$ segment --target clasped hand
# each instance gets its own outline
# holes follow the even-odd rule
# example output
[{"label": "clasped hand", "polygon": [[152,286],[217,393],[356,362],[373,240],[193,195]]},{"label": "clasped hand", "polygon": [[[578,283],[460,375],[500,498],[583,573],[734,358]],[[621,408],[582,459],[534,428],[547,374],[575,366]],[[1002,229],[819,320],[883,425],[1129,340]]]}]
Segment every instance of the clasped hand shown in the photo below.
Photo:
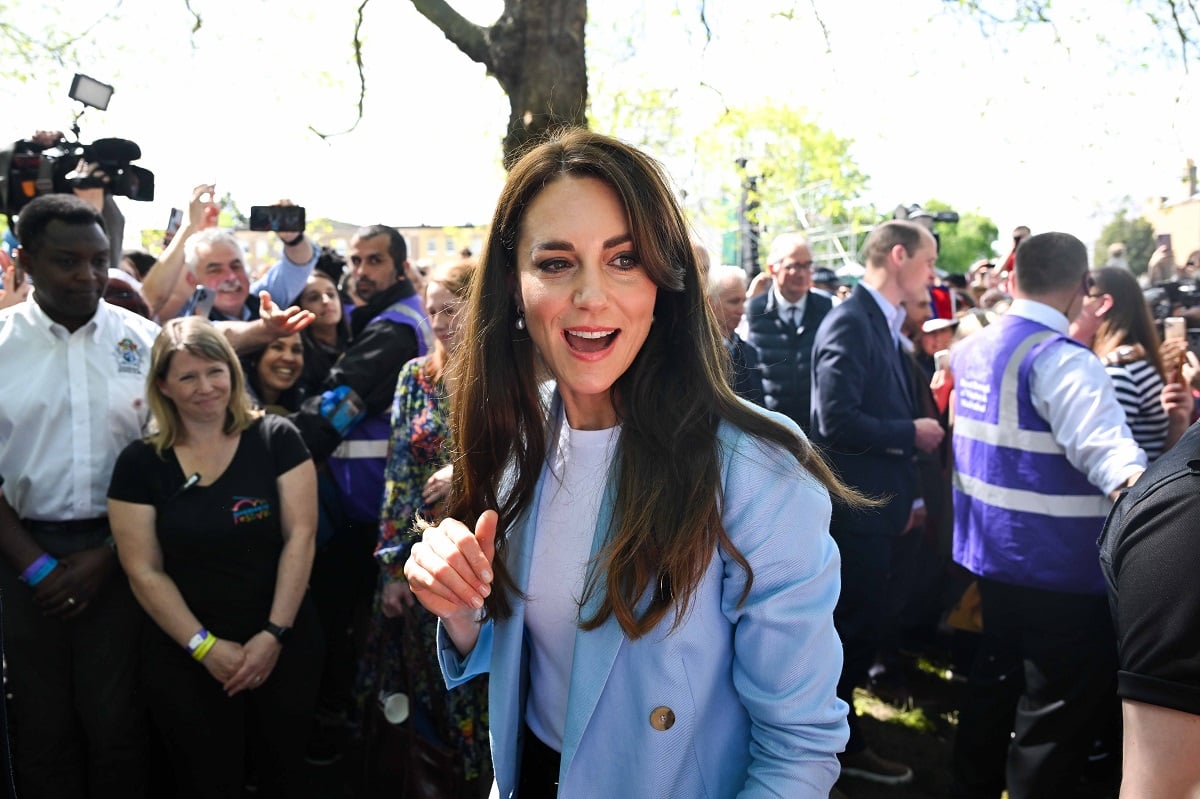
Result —
[{"label": "clasped hand", "polygon": [[278,659],[281,647],[277,639],[268,632],[263,631],[250,638],[244,645],[224,639],[218,639],[201,663],[217,681],[221,683],[227,695],[233,696],[244,690],[257,688],[268,679]]}]

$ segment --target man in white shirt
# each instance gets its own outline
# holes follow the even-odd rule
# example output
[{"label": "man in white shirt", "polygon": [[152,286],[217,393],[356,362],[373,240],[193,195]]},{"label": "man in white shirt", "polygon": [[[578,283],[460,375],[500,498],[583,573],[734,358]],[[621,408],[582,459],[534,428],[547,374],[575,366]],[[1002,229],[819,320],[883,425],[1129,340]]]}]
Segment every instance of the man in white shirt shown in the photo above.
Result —
[{"label": "man in white shirt", "polygon": [[118,452],[140,435],[147,417],[144,388],[157,326],[142,317],[102,301],[109,265],[109,241],[102,219],[92,206],[70,195],[54,194],[35,199],[22,210],[18,223],[19,261],[35,287],[31,300],[0,312],[0,362],[5,366],[0,391],[0,575],[18,792],[23,799],[146,796],[145,711],[135,700],[136,644],[142,615],[119,568],[105,516],[108,481]]},{"label": "man in white shirt", "polygon": [[1069,796],[1108,702],[1115,702],[1116,651],[1096,542],[1115,493],[1134,482],[1147,465],[1145,455],[1133,440],[1106,370],[1092,352],[1068,337],[1068,326],[1091,289],[1086,248],[1077,238],[1063,233],[1046,233],[1026,239],[1016,250],[1014,300],[1007,314],[954,349],[950,358],[955,382],[954,559],[978,577],[983,606],[983,637],[960,716],[954,756],[954,797],[996,797],[1005,785],[1012,796]]}]

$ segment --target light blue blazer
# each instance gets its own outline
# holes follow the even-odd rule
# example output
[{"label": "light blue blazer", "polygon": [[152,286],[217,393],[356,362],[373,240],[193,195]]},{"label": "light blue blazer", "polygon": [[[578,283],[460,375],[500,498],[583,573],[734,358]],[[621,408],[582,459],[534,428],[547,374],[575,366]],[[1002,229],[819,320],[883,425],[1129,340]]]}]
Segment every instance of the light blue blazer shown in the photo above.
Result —
[{"label": "light blue blazer", "polygon": [[[848,738],[847,705],[834,696],[843,654],[831,617],[840,589],[838,552],[828,532],[832,504],[825,489],[782,450],[722,422],[719,433],[722,455],[723,520],[728,535],[753,568],[753,586],[744,604],[737,604],[746,582],[744,570],[722,551],[714,556],[697,589],[687,616],[673,631],[671,613],[649,634],[631,641],[611,616],[598,630],[576,632],[561,763],[559,796],[568,799],[785,797],[789,799],[826,798],[840,771],[836,757]],[[524,730],[523,717],[530,675],[523,602],[517,600],[510,619],[485,622],[475,648],[461,658],[443,631],[439,631],[439,657],[449,687],[490,671],[489,716],[496,787],[499,797],[516,797]],[[509,529],[506,561],[518,587],[526,588],[541,491],[547,477],[544,470],[529,509]],[[602,545],[612,516],[615,487],[610,479],[597,523],[592,554]],[[792,429],[800,431],[787,417],[759,409]]]}]

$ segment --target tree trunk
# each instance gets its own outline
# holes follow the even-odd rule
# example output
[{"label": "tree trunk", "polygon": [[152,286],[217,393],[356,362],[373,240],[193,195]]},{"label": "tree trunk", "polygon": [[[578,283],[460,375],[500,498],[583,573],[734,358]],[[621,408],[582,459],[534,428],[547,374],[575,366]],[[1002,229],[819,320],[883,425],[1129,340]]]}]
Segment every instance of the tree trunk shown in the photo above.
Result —
[{"label": "tree trunk", "polygon": [[584,44],[587,0],[506,0],[502,16],[490,27],[484,28],[469,22],[442,0],[411,0],[414,6],[468,56],[484,65],[505,91],[510,101],[510,117],[503,148],[505,166],[510,166],[529,143],[549,131],[562,126],[586,126],[587,78]]}]

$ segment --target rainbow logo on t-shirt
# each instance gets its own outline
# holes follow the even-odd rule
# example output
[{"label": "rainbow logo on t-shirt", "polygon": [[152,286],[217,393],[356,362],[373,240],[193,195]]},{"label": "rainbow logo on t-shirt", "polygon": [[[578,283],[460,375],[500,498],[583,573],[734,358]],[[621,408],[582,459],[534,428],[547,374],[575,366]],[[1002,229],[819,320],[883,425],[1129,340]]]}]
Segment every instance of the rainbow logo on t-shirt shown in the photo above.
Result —
[{"label": "rainbow logo on t-shirt", "polygon": [[260,498],[234,497],[235,502],[232,508],[233,521],[234,525],[267,519],[271,514],[271,508],[268,500]]}]

